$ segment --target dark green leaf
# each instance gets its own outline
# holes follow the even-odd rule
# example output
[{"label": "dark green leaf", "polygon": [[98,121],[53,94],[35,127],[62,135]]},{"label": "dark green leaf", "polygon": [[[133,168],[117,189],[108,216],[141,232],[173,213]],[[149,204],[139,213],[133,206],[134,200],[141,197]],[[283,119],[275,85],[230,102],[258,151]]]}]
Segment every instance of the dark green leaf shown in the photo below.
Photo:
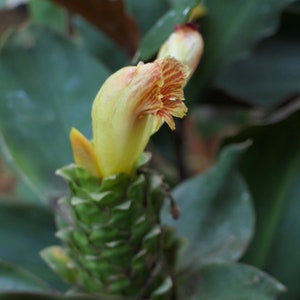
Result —
[{"label": "dark green leaf", "polygon": [[207,14],[203,19],[200,29],[204,36],[205,46],[204,54],[199,67],[193,76],[189,85],[189,98],[193,99],[197,98],[218,70],[225,65],[235,60],[248,54],[252,47],[261,39],[272,34],[276,29],[279,19],[279,15],[283,7],[294,0],[266,0],[262,2],[261,0],[246,1],[234,0],[223,1],[219,0],[210,0],[206,3],[208,10]]},{"label": "dark green leaf", "polygon": [[247,265],[232,263],[221,263],[202,266],[197,273],[195,272],[190,276],[182,286],[182,290],[180,292],[180,299],[199,300],[276,300],[278,294],[284,291],[284,286],[277,281],[266,274],[255,268]]},{"label": "dark green leaf", "polygon": [[172,193],[174,198],[181,210],[181,214],[178,220],[173,220],[168,212],[165,212],[163,216],[165,223],[176,228],[178,234],[186,240],[185,247],[182,248],[179,265],[184,266],[191,264],[195,265],[210,262],[229,260],[236,260],[242,255],[246,248],[253,231],[254,219],[250,196],[246,187],[242,179],[235,170],[240,157],[247,147],[247,143],[226,148],[221,154],[216,166],[204,173],[186,181],[179,185]]},{"label": "dark green leaf", "polygon": [[300,245],[299,233],[300,229],[299,213],[300,207],[300,191],[299,187],[300,177],[300,141],[299,137],[300,119],[300,109],[288,118],[280,122],[262,126],[255,126],[245,130],[233,139],[234,142],[252,138],[254,143],[245,154],[241,161],[241,170],[248,184],[254,200],[257,213],[257,223],[255,236],[245,260],[250,263],[262,268],[277,278],[287,286],[288,291],[282,299],[298,299],[300,295],[299,279],[300,273],[300,257],[299,253]]},{"label": "dark green leaf", "polygon": [[216,85],[221,88],[240,98],[244,99],[248,102],[257,105],[267,107],[277,105],[288,97],[300,92],[300,68],[298,67],[300,63],[300,42],[299,38],[300,26],[299,18],[297,16],[292,20],[286,20],[285,25],[277,35],[262,42],[249,58],[240,61],[224,69],[217,78]]},{"label": "dark green leaf", "polygon": [[133,15],[137,22],[142,33],[146,32],[167,10],[169,7],[168,0],[152,1],[129,0],[125,0],[124,2],[126,3],[127,9],[131,15]]},{"label": "dark green leaf", "polygon": [[162,16],[156,23],[147,33],[141,41],[139,47],[136,58],[143,60],[149,60],[158,50],[163,43],[173,31],[176,24],[184,24],[187,20],[191,11],[195,6],[199,4],[200,0],[193,0],[191,1],[178,1],[177,5]]},{"label": "dark green leaf", "polygon": [[74,17],[73,21],[76,31],[77,35],[74,41],[86,49],[97,58],[101,61],[105,62],[105,64],[110,70],[115,71],[125,66],[130,64],[130,58],[125,53],[114,41],[91,25],[80,18],[76,18]]},{"label": "dark green leaf", "polygon": [[0,207],[0,239],[1,243],[0,252],[0,258],[11,263],[17,264],[33,273],[40,278],[59,288],[63,287],[61,281],[46,265],[39,256],[39,252],[44,248],[57,242],[54,236],[55,230],[55,226],[53,220],[53,215],[47,210],[37,206],[29,205],[23,205],[4,203],[2,199]]},{"label": "dark green leaf", "polygon": [[18,267],[0,261],[0,300],[1,298],[1,292],[12,291],[44,291],[49,290],[49,287],[43,282],[32,274]]},{"label": "dark green leaf", "polygon": [[59,189],[58,180],[53,174],[56,168],[72,161],[71,147],[69,141],[69,133],[72,125],[85,133],[90,133],[91,126],[90,119],[90,112],[93,99],[104,79],[109,75],[107,70],[93,58],[61,36],[47,29],[36,26],[30,26],[21,31],[12,33],[7,39],[1,49],[0,56],[0,128],[7,151],[22,174],[44,201],[50,196],[55,197],[58,191],[53,191],[53,187]]}]

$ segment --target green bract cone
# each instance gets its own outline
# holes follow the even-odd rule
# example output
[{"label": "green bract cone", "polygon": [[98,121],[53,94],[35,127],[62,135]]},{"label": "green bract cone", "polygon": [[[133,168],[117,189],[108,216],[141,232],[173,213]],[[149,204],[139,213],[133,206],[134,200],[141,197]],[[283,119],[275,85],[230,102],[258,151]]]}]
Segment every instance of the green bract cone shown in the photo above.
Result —
[{"label": "green bract cone", "polygon": [[64,217],[58,217],[59,230],[56,235],[64,242],[64,247],[51,247],[44,250],[42,255],[46,262],[64,279],[81,291],[106,295],[116,295],[141,299],[171,299],[174,289],[173,270],[178,242],[171,229],[161,226],[160,221],[160,212],[165,196],[164,185],[160,176],[149,172],[144,172],[138,169],[137,175],[130,177],[124,174],[107,177],[101,180],[92,176],[84,169],[76,165],[70,165],[57,171],[67,181],[72,194],[68,197],[60,199],[61,210],[64,211]]}]

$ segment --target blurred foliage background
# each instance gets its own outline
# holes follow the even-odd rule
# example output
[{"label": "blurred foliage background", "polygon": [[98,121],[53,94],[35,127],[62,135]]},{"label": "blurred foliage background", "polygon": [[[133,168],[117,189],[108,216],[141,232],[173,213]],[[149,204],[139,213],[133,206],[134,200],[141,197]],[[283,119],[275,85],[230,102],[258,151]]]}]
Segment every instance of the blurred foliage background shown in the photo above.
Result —
[{"label": "blurred foliage background", "polygon": [[[279,300],[294,300],[300,298],[299,280],[300,276],[300,97],[300,2],[289,0],[223,0],[167,0],[141,1],[52,0],[10,1],[0,0],[0,135],[1,145],[0,170],[0,299],[22,299],[11,291],[64,291],[67,287],[47,267],[38,255],[39,251],[46,246],[55,243],[53,212],[56,200],[66,192],[66,186],[53,174],[56,169],[73,161],[68,136],[72,125],[91,138],[90,110],[93,99],[104,80],[113,72],[122,67],[140,61],[151,61],[176,24],[185,24],[195,6],[201,4],[206,7],[206,14],[197,21],[205,42],[204,57],[185,90],[189,115],[177,124],[177,130],[171,133],[166,127],[153,137],[149,147],[153,155],[152,166],[163,173],[173,190],[173,195],[183,211],[178,222],[171,221],[167,213],[162,214],[165,222],[175,227],[180,235],[190,241],[180,255],[180,266],[186,270],[193,260],[197,261],[202,279],[202,288],[182,288],[181,295],[189,295],[189,299],[232,299],[242,291],[247,299],[273,299],[284,288],[265,273],[269,274],[286,286],[286,292],[279,295]],[[247,291],[243,290],[243,280],[263,277],[263,284],[253,286]],[[36,293],[31,299],[49,299]],[[247,264],[253,265],[267,273],[250,268]],[[46,296],[50,299],[60,299],[64,296]],[[182,282],[188,281],[189,275]]]}]

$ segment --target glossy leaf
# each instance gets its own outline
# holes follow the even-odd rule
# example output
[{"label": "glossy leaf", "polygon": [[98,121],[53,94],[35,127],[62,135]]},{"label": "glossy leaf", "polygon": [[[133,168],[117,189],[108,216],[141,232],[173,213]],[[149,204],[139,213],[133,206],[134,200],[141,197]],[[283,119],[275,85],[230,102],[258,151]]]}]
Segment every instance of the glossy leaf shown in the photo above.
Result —
[{"label": "glossy leaf", "polygon": [[61,185],[54,173],[57,168],[73,161],[69,139],[70,127],[75,126],[90,136],[91,126],[90,112],[93,99],[101,85],[109,74],[105,67],[84,52],[81,48],[77,47],[61,36],[47,29],[37,26],[29,26],[21,31],[12,33],[6,40],[0,51],[0,128],[8,154],[13,160],[18,169],[32,187],[44,201],[52,197],[56,197]]},{"label": "glossy leaf", "polygon": [[0,300],[1,298],[1,292],[14,291],[46,291],[50,288],[43,282],[32,274],[18,267],[0,261]]},{"label": "glossy leaf", "polygon": [[281,299],[296,299],[300,296],[299,279],[299,274],[300,257],[299,253],[300,243],[299,235],[300,229],[299,213],[300,205],[300,191],[299,187],[300,173],[300,141],[299,137],[300,119],[300,109],[286,119],[263,126],[256,126],[246,129],[233,139],[228,141],[241,141],[249,138],[253,138],[253,145],[247,151],[241,161],[241,168],[253,197],[257,214],[257,224],[254,239],[244,260],[265,270],[277,278],[287,286],[287,294]]},{"label": "glossy leaf", "polygon": [[222,67],[231,62],[248,54],[256,43],[263,38],[270,35],[276,31],[279,21],[279,16],[284,6],[294,1],[292,0],[266,0],[262,2],[261,0],[246,1],[232,0],[225,1],[217,0],[210,0],[206,2],[208,14],[203,18],[200,29],[204,37],[205,45],[204,53],[198,69],[190,81],[188,94],[190,99],[196,99],[202,93],[204,89],[214,76]]},{"label": "glossy leaf", "polygon": [[106,1],[90,0],[83,1],[81,0],[75,0],[71,1],[67,0],[51,0],[54,2],[64,7],[73,13],[79,14],[89,22],[105,33],[130,54],[133,54],[137,46],[139,38],[139,33],[134,19],[127,15],[123,1],[123,0]]},{"label": "glossy leaf", "polygon": [[151,59],[158,50],[163,43],[173,31],[176,24],[183,24],[187,21],[191,11],[195,6],[199,4],[200,0],[185,1],[181,0],[171,9],[164,14],[146,34],[141,41],[138,50],[136,54],[136,58],[145,61]]},{"label": "glossy leaf", "polygon": [[199,265],[210,262],[232,260],[236,260],[243,254],[252,235],[254,223],[254,217],[251,203],[251,199],[246,186],[241,177],[237,174],[236,169],[237,164],[243,152],[244,152],[248,144],[241,144],[232,146],[224,149],[220,156],[216,165],[206,172],[184,182],[175,188],[172,194],[181,211],[180,216],[178,220],[173,220],[167,210],[164,213],[163,218],[164,222],[171,226],[175,227],[179,236],[183,237],[184,245],[180,254],[179,263],[180,267],[184,267],[188,265]]},{"label": "glossy leaf", "polygon": [[73,25],[76,32],[76,37],[74,41],[78,44],[86,49],[99,60],[104,62],[105,64],[110,70],[115,71],[127,65],[130,65],[130,57],[110,38],[89,24],[84,20],[78,17],[77,18],[73,17]]},{"label": "glossy leaf", "polygon": [[253,267],[244,264],[228,263],[221,263],[217,264],[211,264],[203,266],[196,272],[194,272],[182,286],[182,290],[180,290],[180,299],[199,300],[231,300],[235,299],[242,300],[273,300],[277,299],[278,294],[284,292],[284,286],[268,275]]},{"label": "glossy leaf", "polygon": [[156,21],[168,10],[170,5],[168,0],[152,1],[129,0],[125,0],[126,7],[128,11],[136,20],[139,26],[140,31],[143,33],[147,32]]},{"label": "glossy leaf", "polygon": [[105,65],[114,71],[130,63],[130,59],[115,41],[95,27],[90,24],[82,18],[74,15],[69,21],[69,25],[67,24],[68,18],[66,13],[62,7],[48,0],[34,0],[29,2],[29,8],[31,19],[32,21],[40,24],[44,24],[63,33],[68,31],[74,42],[86,49],[93,55],[101,61],[105,62]]},{"label": "glossy leaf", "polygon": [[288,98],[300,92],[300,69],[297,67],[300,63],[300,42],[299,38],[300,24],[298,17],[286,17],[280,32],[275,36],[264,41],[256,48],[252,55],[245,59],[231,65],[223,70],[217,78],[216,83],[217,87],[223,89],[237,97],[245,100],[249,103],[264,107],[273,107],[279,104]]},{"label": "glossy leaf", "polygon": [[49,211],[40,207],[32,205],[22,205],[4,202],[4,200],[1,200],[0,209],[0,238],[1,242],[0,253],[0,259],[20,266],[28,270],[55,287],[60,288],[64,287],[60,279],[48,268],[39,255],[39,252],[44,248],[57,242],[54,236],[55,232],[54,217]]}]

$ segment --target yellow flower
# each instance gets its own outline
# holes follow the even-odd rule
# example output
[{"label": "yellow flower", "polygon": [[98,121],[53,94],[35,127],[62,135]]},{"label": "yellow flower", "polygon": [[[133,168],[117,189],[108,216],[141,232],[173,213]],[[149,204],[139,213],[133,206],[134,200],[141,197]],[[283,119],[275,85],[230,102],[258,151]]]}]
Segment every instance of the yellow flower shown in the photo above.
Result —
[{"label": "yellow flower", "polygon": [[175,58],[184,64],[188,67],[190,72],[189,77],[193,74],[200,60],[203,53],[204,45],[203,39],[201,35],[195,26],[191,24],[187,24],[181,27],[176,27],[174,32],[170,35],[166,42],[162,45],[159,51],[157,58],[160,59],[171,56]]},{"label": "yellow flower", "polygon": [[145,64],[141,63],[136,66],[125,67],[113,74],[106,80],[96,96],[92,109],[93,142],[88,141],[76,128],[71,130],[71,141],[75,162],[89,170],[94,176],[104,177],[121,173],[130,174],[138,157],[145,148],[151,135],[159,129],[165,121],[171,129],[175,129],[173,116],[181,118],[186,114],[187,108],[183,102],[184,98],[183,90],[188,74],[186,67],[175,59],[169,57]]}]

